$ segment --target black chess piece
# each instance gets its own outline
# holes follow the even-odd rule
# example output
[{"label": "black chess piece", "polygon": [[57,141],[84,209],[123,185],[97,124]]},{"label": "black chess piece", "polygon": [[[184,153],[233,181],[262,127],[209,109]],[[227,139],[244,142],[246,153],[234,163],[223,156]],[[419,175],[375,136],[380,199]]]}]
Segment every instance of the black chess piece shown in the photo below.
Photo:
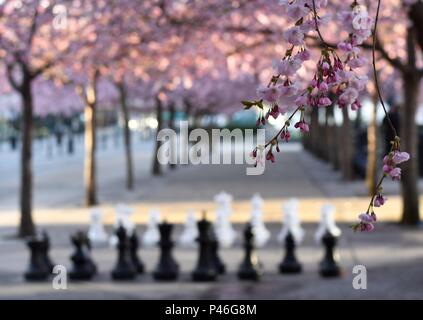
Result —
[{"label": "black chess piece", "polygon": [[326,231],[322,238],[322,242],[325,248],[325,255],[320,263],[320,267],[319,272],[322,277],[339,277],[341,274],[341,269],[338,263],[338,259],[336,251],[337,238],[330,232]]},{"label": "black chess piece", "polygon": [[130,247],[130,254],[132,262],[134,265],[138,274],[143,274],[145,270],[144,264],[143,263],[140,259],[137,253],[139,246],[139,240],[135,230],[134,230],[130,238],[129,237]]},{"label": "black chess piece", "polygon": [[92,278],[97,272],[97,268],[91,257],[90,253],[91,247],[90,242],[87,236],[84,232],[80,231],[71,237],[71,242],[75,247],[75,251],[71,256],[72,264],[73,262],[72,268],[69,274],[70,279],[75,280],[88,280]]},{"label": "black chess piece", "polygon": [[240,265],[238,272],[239,279],[244,280],[259,280],[262,274],[262,268],[260,263],[255,253],[254,235],[251,224],[248,223],[244,232],[244,242],[245,254],[244,259]]},{"label": "black chess piece", "polygon": [[226,271],[226,267],[222,260],[221,259],[218,253],[219,251],[219,244],[213,227],[210,227],[210,233],[211,231],[210,239],[210,243],[211,257],[216,270],[217,274],[221,275],[225,273]]},{"label": "black chess piece", "polygon": [[49,251],[51,246],[50,241],[50,239],[46,231],[44,231],[42,232],[43,250],[43,258],[47,266],[50,273],[52,273],[55,264],[52,261],[49,255]]},{"label": "black chess piece", "polygon": [[199,232],[199,236],[197,240],[199,244],[199,256],[197,265],[195,269],[192,273],[192,279],[195,281],[216,281],[217,272],[215,264],[213,260],[212,251],[211,240],[211,225],[209,221],[207,221],[205,216],[197,223]]},{"label": "black chess piece", "polygon": [[136,269],[132,261],[130,254],[130,245],[128,237],[125,229],[123,226],[119,226],[115,233],[118,239],[117,250],[118,248],[118,259],[116,264],[113,270],[111,275],[114,280],[130,280],[135,278],[137,274]]},{"label": "black chess piece", "polygon": [[30,250],[30,261],[27,269],[24,275],[25,279],[29,281],[39,281],[46,280],[50,274],[49,266],[46,264],[45,255],[45,240],[34,236],[27,238],[26,244]]},{"label": "black chess piece", "polygon": [[283,274],[286,273],[290,274],[295,273],[301,273],[302,271],[302,266],[297,259],[295,253],[295,246],[296,248],[295,240],[291,232],[288,232],[288,233],[285,238],[285,256],[283,260],[279,265],[279,272]]},{"label": "black chess piece", "polygon": [[169,281],[177,279],[179,271],[179,266],[173,257],[172,253],[173,243],[171,239],[171,234],[173,226],[165,221],[163,223],[159,224],[160,240],[158,244],[160,248],[160,256],[159,261],[153,273],[154,279],[159,280],[165,280]]}]

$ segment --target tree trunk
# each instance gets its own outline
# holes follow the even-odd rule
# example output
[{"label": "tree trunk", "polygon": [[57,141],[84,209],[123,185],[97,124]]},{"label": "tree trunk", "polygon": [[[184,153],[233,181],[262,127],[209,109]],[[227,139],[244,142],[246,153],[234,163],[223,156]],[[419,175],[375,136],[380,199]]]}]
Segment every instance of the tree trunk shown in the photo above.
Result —
[{"label": "tree trunk", "polygon": [[87,103],[84,111],[85,119],[85,185],[85,205],[90,206],[98,204],[97,198],[96,177],[96,160],[95,156],[96,152],[96,113],[95,102]]},{"label": "tree trunk", "polygon": [[[169,107],[169,111],[170,115],[169,116],[169,123],[168,127],[173,130],[175,130],[175,121],[176,113],[175,106],[172,102]],[[172,145],[171,154],[172,152],[171,158],[174,159],[176,158],[177,148],[177,146],[176,145]],[[175,161],[173,161],[169,164],[169,168],[173,170],[176,169],[176,163],[172,163]]]},{"label": "tree trunk", "polygon": [[377,130],[377,104],[378,100],[376,95],[373,101],[373,108],[372,117],[367,130],[367,158],[366,179],[366,183],[368,190],[369,196],[372,196],[376,190],[377,168],[377,137],[378,139]]},{"label": "tree trunk", "polygon": [[341,169],[342,175],[344,180],[353,180],[353,169],[352,165],[353,151],[353,145],[351,129],[351,123],[348,112],[348,107],[342,108],[343,120],[340,137],[341,142],[339,150],[341,163]]},{"label": "tree trunk", "polygon": [[410,160],[401,165],[402,171],[402,180],[401,178],[403,205],[402,224],[415,225],[419,223],[419,208],[418,185],[418,135],[415,117],[418,105],[419,85],[420,80],[417,74],[413,73],[404,74],[403,82],[404,88],[404,101],[405,105],[403,106],[400,121],[401,125],[400,128],[402,138],[401,141],[401,149],[411,154]]},{"label": "tree trunk", "polygon": [[337,170],[339,169],[338,160],[338,156],[337,158],[338,153],[337,151],[338,145],[336,137],[337,137],[337,130],[334,118],[334,105],[332,105],[327,107],[326,112],[326,129],[327,133],[326,135],[328,148],[328,158],[334,169]]},{"label": "tree trunk", "polygon": [[134,187],[133,161],[132,156],[131,134],[129,126],[129,110],[128,112],[126,89],[124,83],[120,82],[117,86],[120,94],[120,104],[124,122],[124,142],[126,162],[126,186],[128,190],[132,190]]},{"label": "tree trunk", "polygon": [[32,215],[32,150],[33,117],[33,115],[32,82],[24,77],[23,84],[21,90],[21,96],[23,109],[22,112],[22,139],[21,162],[21,173],[20,196],[20,200],[21,218],[19,230],[19,236],[21,237],[33,235],[35,234],[35,226],[33,222]]},{"label": "tree trunk", "polygon": [[310,118],[310,151],[311,151],[313,155],[317,157],[319,153],[318,150],[319,137],[318,118],[318,107],[314,107],[311,109]]},{"label": "tree trunk", "polygon": [[[162,143],[162,142],[157,140],[157,138],[156,137],[155,144],[155,150],[153,158],[153,163],[152,174],[156,176],[161,175],[162,175],[162,170],[161,165],[158,161],[157,157],[158,151]],[[162,103],[159,98],[156,98],[156,116],[158,124],[157,129],[157,134],[159,133],[163,126],[162,113]]]}]

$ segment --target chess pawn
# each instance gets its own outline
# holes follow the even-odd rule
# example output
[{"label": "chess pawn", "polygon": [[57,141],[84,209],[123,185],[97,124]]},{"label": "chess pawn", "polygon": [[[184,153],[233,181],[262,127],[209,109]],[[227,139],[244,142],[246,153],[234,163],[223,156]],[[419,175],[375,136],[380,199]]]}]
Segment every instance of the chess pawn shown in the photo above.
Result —
[{"label": "chess pawn", "polygon": [[259,194],[255,194],[251,201],[252,208],[251,217],[251,222],[253,230],[255,243],[256,247],[263,247],[268,241],[270,237],[270,232],[266,227],[263,221],[262,216],[262,209],[263,201]]},{"label": "chess pawn", "polygon": [[209,221],[207,221],[205,216],[198,222],[199,236],[197,240],[199,244],[199,254],[198,261],[196,267],[192,273],[192,279],[195,281],[215,281],[217,274],[216,267],[213,261],[211,243],[211,233],[210,231],[211,225]]},{"label": "chess pawn", "polygon": [[228,248],[232,246],[237,236],[235,230],[234,230],[230,221],[230,216],[232,212],[231,206],[232,200],[232,196],[224,192],[220,192],[219,194],[215,196],[215,202],[217,203],[216,218],[215,225],[214,223],[217,238],[221,247]]},{"label": "chess pawn", "polygon": [[43,251],[43,257],[44,261],[47,266],[50,273],[52,273],[55,264],[52,261],[49,255],[50,246],[50,239],[46,231],[43,231],[42,233]]},{"label": "chess pawn", "polygon": [[71,260],[73,264],[71,270],[69,274],[70,279],[75,280],[88,280],[92,278],[97,272],[97,268],[94,262],[92,261],[90,253],[91,246],[90,241],[86,234],[80,231],[71,237],[71,241],[75,248],[74,252],[71,256]]},{"label": "chess pawn", "polygon": [[279,265],[279,272],[282,273],[300,273],[302,270],[302,266],[298,261],[295,254],[295,249],[296,245],[295,240],[291,232],[288,232],[288,233],[285,239],[285,256],[283,260]]},{"label": "chess pawn", "polygon": [[127,235],[132,233],[132,232],[135,228],[134,224],[130,218],[133,212],[133,210],[128,206],[124,204],[118,204],[115,209],[116,213],[115,228],[117,228],[122,225],[125,228]]},{"label": "chess pawn", "polygon": [[248,223],[244,232],[244,242],[245,254],[244,259],[240,265],[238,272],[239,279],[244,280],[259,280],[262,274],[262,268],[260,263],[255,253],[255,246],[254,235],[251,224]]},{"label": "chess pawn", "polygon": [[129,239],[130,245],[130,254],[132,262],[134,265],[136,269],[138,274],[140,274],[144,273],[145,267],[144,269],[144,265],[138,256],[137,252],[139,247],[139,240],[135,230],[134,231]]},{"label": "chess pawn", "polygon": [[160,239],[160,233],[158,227],[159,222],[160,224],[160,212],[156,210],[151,210],[149,214],[149,220],[147,225],[147,229],[144,233],[142,239],[142,243],[144,247],[151,247],[156,246]]},{"label": "chess pawn", "polygon": [[327,230],[321,239],[325,249],[325,253],[323,258],[320,264],[319,272],[322,277],[339,277],[341,274],[341,269],[338,263],[338,255],[336,251],[337,237]]},{"label": "chess pawn", "polygon": [[115,280],[125,280],[134,279],[136,276],[136,269],[132,262],[130,254],[130,246],[126,231],[124,227],[120,226],[116,231],[116,235],[118,240],[117,249],[118,247],[118,259],[116,264],[112,272],[112,278]]},{"label": "chess pawn", "polygon": [[193,247],[195,246],[195,242],[198,236],[198,232],[196,220],[194,212],[193,213],[192,211],[187,214],[187,218],[184,229],[180,237],[179,242],[181,246],[186,247]]},{"label": "chess pawn", "polygon": [[102,212],[98,209],[94,209],[91,211],[90,218],[90,227],[88,233],[88,237],[90,241],[91,244],[95,246],[100,246],[106,244],[107,242],[108,237],[106,232],[105,232],[102,220]]},{"label": "chess pawn", "polygon": [[335,207],[332,205],[328,204],[324,204],[321,208],[321,218],[320,223],[317,230],[315,234],[315,240],[318,244],[322,242],[322,239],[326,232],[328,232],[335,237],[339,237],[341,234],[341,230],[336,226],[334,214],[335,212]]},{"label": "chess pawn", "polygon": [[159,280],[167,280],[169,281],[177,279],[179,271],[179,266],[175,260],[172,255],[173,242],[171,239],[171,234],[173,225],[166,222],[164,222],[159,225],[160,239],[159,243],[160,251],[160,256],[159,261],[157,265],[153,274],[154,279]]},{"label": "chess pawn", "polygon": [[26,243],[30,251],[30,261],[27,269],[24,275],[25,279],[31,281],[39,281],[46,280],[50,274],[49,267],[46,263],[45,256],[45,240],[41,240],[36,237],[29,237]]},{"label": "chess pawn", "polygon": [[210,238],[210,242],[211,258],[215,267],[216,273],[221,275],[225,273],[226,272],[226,268],[218,253],[219,249],[219,243],[217,239],[216,235],[212,227],[210,225],[210,231],[211,233]]},{"label": "chess pawn", "polygon": [[294,198],[284,203],[283,208],[283,225],[281,230],[277,237],[278,242],[284,244],[288,233],[291,233],[296,243],[297,244],[301,243],[304,236],[304,231],[301,226],[298,211],[298,200]]}]

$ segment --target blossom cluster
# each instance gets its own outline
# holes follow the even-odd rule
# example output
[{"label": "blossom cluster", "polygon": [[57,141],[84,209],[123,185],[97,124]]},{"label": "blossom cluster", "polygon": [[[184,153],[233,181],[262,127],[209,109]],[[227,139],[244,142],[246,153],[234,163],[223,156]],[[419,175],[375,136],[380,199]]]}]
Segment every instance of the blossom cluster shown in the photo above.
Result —
[{"label": "blossom cluster", "polygon": [[[279,140],[289,142],[291,135],[289,129],[293,116],[299,112],[300,116],[294,127],[304,133],[308,132],[310,128],[305,118],[306,109],[317,108],[324,108],[336,104],[341,108],[350,107],[353,111],[362,108],[359,100],[360,92],[364,90],[369,78],[360,74],[356,71],[368,63],[361,52],[361,46],[372,34],[373,18],[369,16],[367,9],[354,0],[348,11],[340,11],[336,16],[343,28],[347,31],[348,37],[333,47],[326,43],[319,29],[325,22],[327,17],[319,16],[318,11],[327,5],[327,0],[280,0],[280,4],[284,9],[287,17],[293,22],[293,26],[284,32],[284,39],[288,44],[288,48],[283,58],[273,64],[274,74],[267,86],[261,86],[257,89],[258,101],[243,101],[246,109],[256,106],[260,109],[257,125],[265,125],[267,120],[271,117],[275,119],[291,110],[290,116],[276,136],[271,139],[265,146],[260,146],[261,150],[266,152],[266,159],[275,162],[274,151],[280,152]],[[360,222],[352,226],[354,230],[367,231],[373,231],[376,218],[373,208],[382,206],[388,200],[382,193],[382,182],[384,178],[389,176],[394,180],[400,180],[401,170],[397,165],[409,159],[408,153],[400,151],[399,138],[395,137],[391,151],[384,159],[383,175],[372,198],[367,212],[359,216]],[[306,61],[311,59],[312,54],[306,45],[306,41],[309,37],[321,42],[320,57],[317,61],[315,72],[311,80],[302,87],[303,82],[299,80],[298,72]],[[252,154],[253,158],[258,162],[256,149]],[[316,32],[318,37],[309,33]]]},{"label": "blossom cluster", "polygon": [[[359,94],[365,87],[368,80],[367,76],[362,76],[354,71],[365,65],[367,61],[360,54],[360,46],[371,34],[372,20],[365,8],[356,2],[351,6],[351,10],[338,13],[337,19],[342,20],[342,24],[348,33],[348,38],[339,43],[336,48],[330,47],[321,36],[319,26],[323,25],[327,19],[318,15],[316,11],[328,5],[326,0],[281,0],[280,3],[289,19],[293,22],[293,26],[284,32],[284,38],[289,47],[282,59],[274,62],[273,67],[275,73],[267,86],[262,85],[257,90],[258,100],[251,102],[247,101],[243,102],[246,108],[257,106],[260,110],[257,125],[264,125],[271,116],[274,120],[292,110],[289,120],[299,111],[300,116],[294,127],[304,133],[308,132],[310,128],[305,118],[305,111],[310,108],[324,108],[337,103],[340,108],[349,107],[353,110],[357,110],[362,107],[359,98]],[[316,70],[311,80],[305,85],[299,78],[298,73],[305,62],[311,59],[312,54],[306,45],[305,40],[313,32],[317,32],[321,43],[320,57],[316,65]],[[279,150],[278,139],[288,142],[292,134],[288,131],[292,122],[286,121],[279,133],[264,147],[268,147],[266,159],[274,162],[273,150],[275,145]]]},{"label": "blossom cluster", "polygon": [[372,198],[367,212],[359,215],[359,222],[352,226],[353,230],[366,231],[370,231],[374,230],[374,224],[376,221],[376,215],[374,211],[374,207],[381,207],[386,203],[387,199],[383,194],[383,189],[381,185],[384,178],[389,177],[393,180],[399,181],[401,178],[401,168],[398,167],[398,165],[409,160],[410,156],[407,152],[401,152],[399,149],[399,139],[397,136],[394,141],[392,141],[393,146],[392,150],[389,154],[384,157],[383,162],[383,175],[380,181],[375,194]]}]

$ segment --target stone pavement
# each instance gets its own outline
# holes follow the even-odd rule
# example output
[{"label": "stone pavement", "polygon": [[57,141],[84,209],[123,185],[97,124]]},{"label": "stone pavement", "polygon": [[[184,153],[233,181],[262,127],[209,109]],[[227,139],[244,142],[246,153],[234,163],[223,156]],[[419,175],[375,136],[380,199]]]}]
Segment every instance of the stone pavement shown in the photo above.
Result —
[{"label": "stone pavement", "polygon": [[[283,255],[283,251],[275,238],[280,229],[279,225],[271,224],[272,239],[266,246],[258,251],[258,255],[265,268],[265,274],[260,282],[240,282],[235,274],[243,253],[240,238],[232,249],[221,249],[221,255],[228,268],[228,274],[221,276],[216,283],[193,283],[190,279],[190,273],[194,267],[197,257],[197,250],[176,247],[174,254],[182,269],[179,281],[158,283],[153,280],[151,275],[158,258],[158,250],[154,248],[148,249],[141,248],[139,252],[147,268],[147,273],[130,282],[115,282],[110,279],[110,272],[116,258],[116,252],[110,247],[94,249],[93,256],[99,267],[99,275],[91,282],[68,282],[68,290],[53,290],[50,282],[42,283],[26,283],[22,276],[28,261],[28,252],[21,241],[2,238],[0,261],[0,299],[376,299],[423,299],[423,229],[409,229],[386,223],[380,223],[377,232],[370,234],[353,234],[345,224],[340,225],[343,231],[339,246],[340,260],[344,270],[343,277],[335,279],[323,279],[318,274],[318,264],[323,254],[322,247],[314,242],[313,236],[316,229],[316,224],[305,224],[306,236],[304,241],[297,250],[298,259],[303,263],[304,273],[296,275],[279,275],[276,268]],[[52,249],[51,256],[57,264],[70,265],[71,248],[68,237],[74,231],[85,226],[51,226],[47,227],[52,239]],[[355,290],[352,285],[352,267],[359,264],[367,267],[367,290]],[[180,233],[181,226],[177,226],[174,235],[175,240]],[[239,235],[244,226],[236,225]],[[137,228],[141,233],[145,228]],[[6,233],[11,230],[2,230]]]}]

